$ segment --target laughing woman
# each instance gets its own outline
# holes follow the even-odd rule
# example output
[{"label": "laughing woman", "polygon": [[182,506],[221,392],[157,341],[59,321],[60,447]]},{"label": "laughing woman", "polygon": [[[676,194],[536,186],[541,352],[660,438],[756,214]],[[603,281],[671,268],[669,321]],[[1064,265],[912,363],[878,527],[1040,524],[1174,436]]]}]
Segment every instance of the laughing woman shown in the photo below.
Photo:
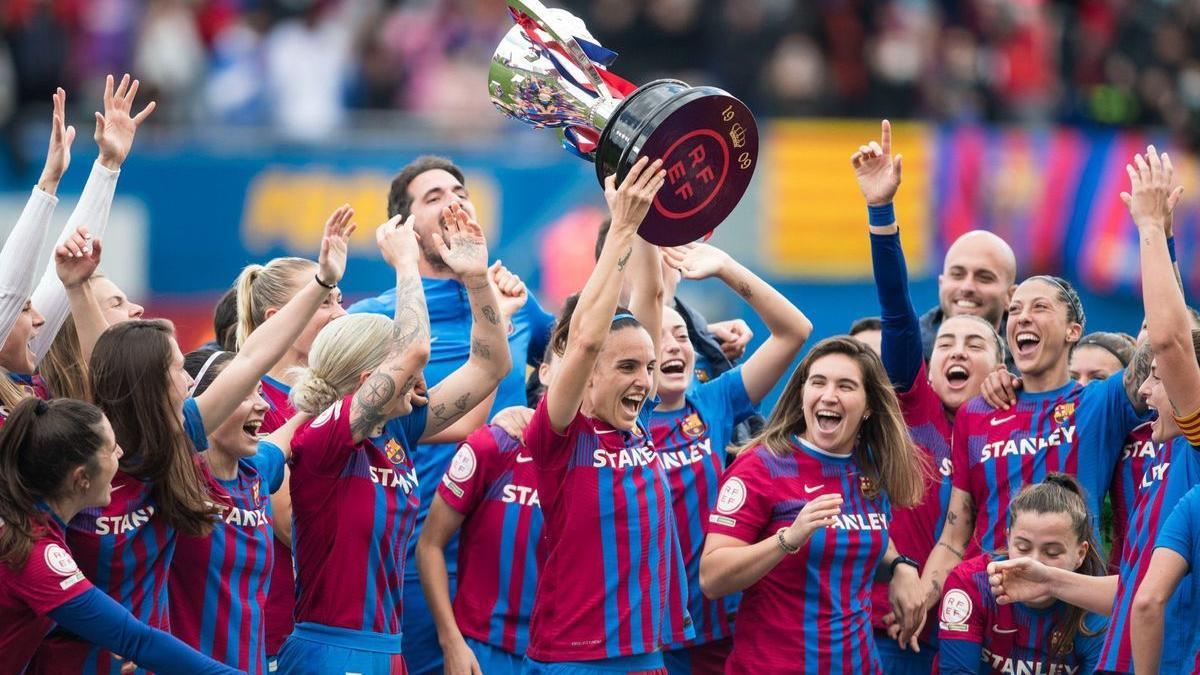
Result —
[{"label": "laughing woman", "polygon": [[913,445],[881,361],[867,346],[850,337],[827,338],[812,348],[791,377],[763,433],[749,444],[726,473],[714,513],[710,517],[700,572],[701,590],[712,599],[744,590],[726,673],[847,673],[882,672],[870,619],[872,584],[879,570],[892,580],[891,604],[907,634],[916,632],[924,618],[916,562],[897,553],[888,535],[893,506],[908,507],[921,503],[928,465]]}]

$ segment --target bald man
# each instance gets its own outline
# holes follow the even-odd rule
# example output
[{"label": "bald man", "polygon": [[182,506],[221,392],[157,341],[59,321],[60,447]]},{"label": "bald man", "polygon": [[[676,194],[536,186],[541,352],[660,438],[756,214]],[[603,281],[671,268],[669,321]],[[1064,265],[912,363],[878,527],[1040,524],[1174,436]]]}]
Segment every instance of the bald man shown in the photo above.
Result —
[{"label": "bald man", "polygon": [[974,230],[961,235],[950,247],[946,254],[943,271],[938,277],[939,306],[930,310],[919,319],[926,360],[930,357],[938,330],[944,319],[965,314],[980,316],[993,325],[1002,337],[1005,333],[1004,321],[1008,304],[1016,287],[1016,261],[1014,251],[1002,238],[988,231]]}]

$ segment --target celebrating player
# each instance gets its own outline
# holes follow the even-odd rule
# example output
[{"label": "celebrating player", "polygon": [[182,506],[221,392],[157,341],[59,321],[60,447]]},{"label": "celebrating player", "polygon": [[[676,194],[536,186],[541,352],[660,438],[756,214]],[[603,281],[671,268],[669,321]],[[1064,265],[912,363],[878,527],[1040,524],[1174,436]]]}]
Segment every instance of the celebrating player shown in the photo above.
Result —
[{"label": "celebrating player", "polygon": [[661,399],[648,420],[652,443],[666,472],[671,490],[671,501],[684,558],[688,587],[688,610],[697,635],[692,641],[672,643],[664,656],[669,674],[722,673],[732,645],[732,616],[736,609],[736,597],[707,600],[700,591],[699,574],[705,524],[717,501],[717,490],[726,462],[726,451],[737,424],[755,413],[755,407],[780,380],[812,331],[809,320],[779,292],[723,251],[704,243],[664,250],[666,262],[681,271],[684,279],[699,280],[716,276],[742,296],[762,318],[771,335],[744,363],[704,383],[695,384],[695,354],[684,318],[673,307],[663,307],[658,394]]},{"label": "celebrating player", "polygon": [[417,443],[450,427],[492,392],[511,367],[494,291],[488,280],[487,247],[479,227],[463,209],[446,208],[447,233],[432,235],[442,260],[462,278],[470,294],[474,318],[471,359],[430,391],[428,406],[413,408],[414,387],[429,356],[429,322],[417,267],[419,251],[411,217],[403,225],[397,215],[376,230],[376,238],[384,258],[396,269],[397,292],[394,322],[371,314],[347,316],[332,322],[319,333],[309,353],[309,365],[297,378],[289,398],[297,410],[319,415],[294,436],[291,483],[298,585],[295,628],[279,654],[279,670],[290,673],[323,673],[333,669],[377,673],[406,673],[401,644],[401,622],[406,555],[419,504],[412,452]]},{"label": "celebrating player", "polygon": [[66,545],[66,523],[84,508],[105,506],[111,499],[112,483],[122,452],[106,419],[98,408],[82,402],[64,399],[49,402],[28,398],[16,406],[0,435],[0,654],[0,673],[16,675],[22,673],[47,632],[56,624],[89,642],[122,654],[161,673],[238,673],[201,655],[169,635],[145,625],[87,580]]},{"label": "celebrating player", "polygon": [[1092,520],[1079,483],[1072,476],[1052,472],[1041,483],[1025,487],[1010,503],[1007,554],[995,556],[987,553],[965,561],[948,576],[940,609],[938,672],[947,675],[1003,674],[1021,672],[1095,672],[1104,628],[1104,618],[1065,604],[1049,596],[1013,603],[999,603],[990,591],[989,568],[993,560],[1030,558],[1046,566],[1090,576],[1103,576],[1107,568],[1097,547]]},{"label": "celebrating player", "polygon": [[916,562],[899,555],[888,538],[892,505],[911,507],[921,502],[928,469],[924,458],[914,449],[882,364],[871,348],[851,337],[825,339],[812,348],[790,378],[763,434],[741,453],[726,473],[715,510],[710,516],[700,570],[702,590],[711,599],[744,590],[726,672],[862,673],[882,670],[871,628],[870,605],[872,582],[879,568],[892,578],[892,607],[907,634],[918,632],[924,619]]},{"label": "celebrating player", "polygon": [[[908,274],[892,204],[901,180],[902,158],[892,154],[892,132],[889,120],[882,121],[881,140],[860,147],[850,160],[867,204],[870,237],[877,292],[882,313],[882,361],[895,390],[906,423],[917,446],[936,470],[929,473],[922,504],[910,509],[896,508],[888,533],[898,552],[924,565],[940,535],[951,492],[951,442],[953,419],[963,404],[977,395],[986,376],[1005,358],[1002,343],[992,324],[975,314],[964,312],[941,320],[927,366],[923,357],[919,320],[908,291]],[[936,635],[935,621],[927,621],[919,650],[908,651],[906,643],[888,639],[888,583],[876,583],[872,601],[872,622],[876,630],[876,641],[886,673],[928,672],[932,665]]]},{"label": "celebrating player", "polygon": [[[202,652],[250,674],[269,672],[264,613],[275,559],[271,494],[280,488],[294,430],[309,417],[297,414],[286,424],[260,441],[261,424],[269,407],[258,388],[244,399],[230,417],[208,435],[208,449],[197,455],[197,465],[219,514],[212,533],[205,536],[180,535],[169,575],[170,623],[172,633]],[[185,368],[194,381],[190,395],[201,395],[235,356],[231,352],[203,349],[185,356]],[[287,594],[295,592],[289,570]],[[281,564],[291,567],[290,553]]]},{"label": "celebrating player", "polygon": [[[170,324],[164,321],[127,321],[108,328],[98,339],[89,364],[93,399],[105,412],[125,453],[115,480],[117,496],[107,506],[85,509],[69,523],[68,540],[88,578],[142,620],[156,627],[168,627],[167,571],[174,553],[177,532],[199,536],[211,532],[214,510],[194,464],[193,451],[207,449],[205,429],[220,427],[297,336],[325,298],[334,282],[345,272],[346,231],[327,227],[322,245],[320,272],[292,301],[248,341],[205,392],[192,399],[187,393],[192,383]],[[74,673],[83,670],[105,673],[120,666],[108,653],[88,646],[60,630],[44,643],[34,661],[41,672]],[[72,311],[82,331],[82,306],[73,301]],[[93,302],[90,309],[98,314],[100,309]]]},{"label": "celebrating player", "polygon": [[[561,674],[663,672],[662,645],[693,637],[686,607],[686,582],[665,472],[645,429],[651,409],[643,404],[655,396],[662,306],[661,263],[657,249],[637,237],[636,232],[666,176],[661,161],[642,157],[617,188],[614,175],[606,180],[605,194],[613,220],[600,259],[584,287],[569,324],[555,330],[568,332],[560,365],[527,428],[524,438],[538,472],[538,493],[545,519],[546,559],[539,575],[526,663],[528,673]],[[635,275],[630,312],[617,309],[625,266],[632,265]]]},{"label": "celebrating player", "polygon": [[[984,398],[971,399],[956,415],[952,444],[953,488],[941,536],[923,571],[930,607],[938,600],[945,576],[961,559],[1004,547],[1007,504],[1023,486],[1039,480],[1050,472],[1059,471],[1078,476],[1097,528],[1101,498],[1108,488],[1126,437],[1144,421],[1145,406],[1137,390],[1148,374],[1150,361],[1143,347],[1123,374],[1082,387],[1069,379],[1069,354],[1083,333],[1084,313],[1078,295],[1067,281],[1053,276],[1034,276],[1020,284],[1008,309],[1007,341],[1022,376],[1019,381],[999,369],[983,385]],[[996,406],[988,402],[989,386],[1000,393],[991,397]]]},{"label": "celebrating player", "polygon": [[[404,167],[392,181],[387,198],[387,216],[414,217],[414,229],[420,241],[419,274],[429,313],[432,341],[430,358],[422,374],[429,386],[435,386],[468,361],[471,353],[472,309],[471,291],[441,257],[434,242],[434,234],[445,235],[449,222],[445,215],[447,206],[459,209],[475,220],[476,212],[463,170],[444,157],[420,156]],[[494,404],[464,419],[472,423],[456,426],[446,440],[429,441],[413,458],[418,475],[431,478],[420,484],[420,508],[409,554],[413,555],[425,518],[439,484],[437,477],[444,475],[461,439],[484,423],[490,411],[526,404],[524,367],[513,368],[496,390]],[[427,608],[415,564],[407,570],[404,622],[405,661],[415,675],[434,675],[442,672],[442,656],[432,612]],[[513,317],[507,336],[511,362],[536,366],[546,347],[554,317],[542,309],[533,296]],[[357,302],[348,309],[349,313],[364,312],[391,316],[398,298],[395,287],[378,296]],[[457,538],[449,543],[447,565],[452,594],[456,582]]]},{"label": "celebrating player", "polygon": [[[318,270],[314,261],[297,257],[274,258],[265,265],[248,265],[239,276],[232,292],[236,306],[234,336],[235,344],[240,345],[271,316],[276,313],[309,283]],[[270,589],[265,610],[266,648],[269,660],[273,661],[293,627],[295,603],[295,582],[291,543],[291,505],[286,470],[280,489],[271,491],[270,501],[275,534],[273,556],[277,564],[272,566]],[[296,413],[288,400],[296,369],[308,366],[308,354],[315,336],[331,321],[345,315],[340,289],[334,287],[284,356],[261,379],[260,390],[268,406],[259,430],[264,433],[272,433],[285,425]],[[342,205],[329,216],[328,223],[345,228],[355,213],[348,205]]]}]

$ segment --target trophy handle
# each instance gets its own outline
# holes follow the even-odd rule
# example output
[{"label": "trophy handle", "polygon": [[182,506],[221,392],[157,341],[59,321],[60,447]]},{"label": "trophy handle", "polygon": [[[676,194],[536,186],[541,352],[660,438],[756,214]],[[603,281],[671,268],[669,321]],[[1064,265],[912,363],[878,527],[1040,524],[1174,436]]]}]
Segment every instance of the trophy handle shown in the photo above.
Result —
[{"label": "trophy handle", "polygon": [[[568,58],[585,76],[603,103],[611,104],[615,100],[611,95],[606,84],[592,61],[586,54],[568,27],[562,25],[552,11],[538,0],[507,0],[508,6],[514,11],[521,13],[535,22],[565,48]],[[601,104],[599,108],[608,108],[609,106]]]}]

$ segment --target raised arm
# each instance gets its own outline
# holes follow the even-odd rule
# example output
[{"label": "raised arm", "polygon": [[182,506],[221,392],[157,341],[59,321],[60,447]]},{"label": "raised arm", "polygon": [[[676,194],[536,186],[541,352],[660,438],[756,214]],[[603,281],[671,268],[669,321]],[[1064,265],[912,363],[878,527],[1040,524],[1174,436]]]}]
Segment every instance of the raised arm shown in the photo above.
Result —
[{"label": "raised arm", "polygon": [[[56,242],[56,246],[61,244],[82,226],[87,226],[96,240],[104,239],[120,167],[130,152],[138,126],[155,110],[155,103],[151,101],[141,112],[131,116],[132,106],[140,83],[126,74],[115,88],[113,76],[107,76],[104,97],[104,113],[96,112],[96,127],[94,136],[100,151],[78,202]],[[45,357],[69,312],[69,303],[65,290],[55,272],[52,254],[50,263],[33,294],[33,304],[45,318],[45,323],[33,341],[32,346],[38,363]]]},{"label": "raised arm", "polygon": [[560,433],[567,428],[580,408],[589,377],[608,333],[619,298],[622,276],[632,254],[636,232],[665,178],[661,160],[650,163],[644,156],[632,168],[619,188],[615,186],[615,175],[605,179],[605,195],[612,218],[612,225],[597,263],[582,291],[572,318],[562,363],[557,376],[548,388],[546,398],[551,426]]},{"label": "raised arm", "polygon": [[[630,299],[630,311],[648,332],[651,337],[655,359],[660,359],[662,315],[665,290],[662,281],[662,268],[661,255],[658,247],[638,236],[634,238],[630,272],[632,288]],[[656,395],[659,378],[658,368],[653,368],[653,383],[647,398],[653,399]]]},{"label": "raised arm", "polygon": [[[434,243],[446,264],[459,278],[466,288],[473,317],[469,357],[465,363],[429,391],[429,415],[423,439],[431,438],[448,428],[491,396],[512,367],[511,353],[507,341],[506,320],[500,315],[498,294],[488,277],[487,245],[480,226],[463,210],[454,204],[443,211],[442,219],[446,224],[446,234],[434,233]],[[487,409],[478,414],[479,425],[486,421]]]},{"label": "raised arm", "polygon": [[867,203],[873,268],[882,321],[882,360],[893,383],[901,393],[911,388],[924,361],[918,316],[909,296],[907,269],[894,212],[893,202],[901,181],[902,156],[892,156],[892,137],[890,121],[883,120],[880,140],[861,147],[851,158],[857,181]]},{"label": "raised arm", "polygon": [[292,345],[345,272],[349,238],[356,226],[351,221],[354,212],[347,204],[332,213],[325,225],[317,272],[282,308],[249,336],[235,356],[205,391],[195,398],[206,428],[214,429],[226,419]]},{"label": "raised arm", "polygon": [[35,266],[42,254],[42,247],[57,201],[55,194],[59,181],[69,165],[71,144],[75,135],[74,127],[65,127],[64,120],[65,93],[60,87],[53,96],[53,109],[50,142],[45,164],[40,178],[22,212],[0,251],[0,343],[6,340],[34,289]]},{"label": "raised arm", "polygon": [[68,298],[71,313],[74,317],[83,363],[88,363],[97,340],[108,326],[91,287],[90,280],[99,264],[101,257],[101,242],[93,240],[86,227],[82,227],[55,249],[55,270]]},{"label": "raised arm", "polygon": [[742,370],[743,382],[751,402],[757,404],[764,398],[788,370],[793,360],[811,334],[812,324],[802,312],[772,286],[723,251],[707,244],[690,244],[685,246],[665,249],[664,254],[669,264],[679,270],[686,279],[718,278],[747,302],[765,323],[770,333],[769,337],[744,363]]},{"label": "raised arm", "polygon": [[1173,166],[1166,152],[1160,156],[1151,145],[1145,157],[1138,155],[1126,168],[1131,180],[1131,192],[1120,195],[1129,209],[1139,233],[1143,295],[1150,346],[1157,363],[1157,372],[1170,399],[1177,415],[1188,415],[1200,409],[1200,372],[1192,339],[1191,321],[1182,292],[1172,271],[1174,267],[1167,246],[1167,238],[1173,211],[1184,188],[1174,186]]},{"label": "raised arm", "polygon": [[376,241],[384,258],[396,271],[396,301],[392,339],[388,355],[356,391],[352,401],[350,427],[354,442],[361,441],[386,422],[400,396],[407,396],[417,383],[430,355],[430,326],[422,284],[418,270],[419,248],[412,215],[402,224],[398,215],[376,229]]}]

